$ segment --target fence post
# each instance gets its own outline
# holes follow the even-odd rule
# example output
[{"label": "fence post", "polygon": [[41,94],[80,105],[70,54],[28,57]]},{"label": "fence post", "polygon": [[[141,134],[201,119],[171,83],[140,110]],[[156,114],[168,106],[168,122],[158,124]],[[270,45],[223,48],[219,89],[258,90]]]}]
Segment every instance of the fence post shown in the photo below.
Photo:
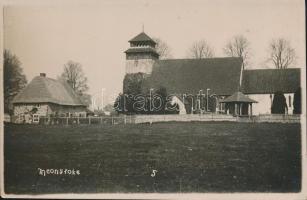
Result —
[{"label": "fence post", "polygon": [[89,115],[89,126],[91,123],[91,117]]},{"label": "fence post", "polygon": [[113,115],[112,118],[112,126],[114,124],[113,119]]},{"label": "fence post", "polygon": [[102,117],[100,117],[100,124],[102,124],[103,120],[102,121]]},{"label": "fence post", "polygon": [[77,124],[80,124],[79,117],[77,117]]},{"label": "fence post", "polygon": [[66,119],[66,125],[68,125],[68,116]]},{"label": "fence post", "polygon": [[124,115],[124,123],[126,126],[126,115]]}]

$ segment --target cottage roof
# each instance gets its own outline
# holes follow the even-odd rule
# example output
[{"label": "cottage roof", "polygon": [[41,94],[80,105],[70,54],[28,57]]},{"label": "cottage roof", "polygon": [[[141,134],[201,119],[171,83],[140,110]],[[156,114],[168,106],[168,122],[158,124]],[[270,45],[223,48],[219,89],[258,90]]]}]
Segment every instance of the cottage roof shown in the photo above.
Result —
[{"label": "cottage roof", "polygon": [[221,100],[219,101],[224,103],[228,102],[241,102],[252,103],[256,103],[258,102],[248,97],[241,92],[235,92],[234,94],[226,98],[226,99]]},{"label": "cottage roof", "polygon": [[217,58],[195,59],[182,59],[160,60],[155,62],[151,76],[145,80],[143,91],[147,91],[151,88],[157,89],[160,87],[165,87],[168,94],[197,94],[201,89],[205,93],[207,88],[210,88],[210,94],[225,95],[230,95],[238,90],[240,81],[240,73],[243,59],[235,57],[228,57],[224,58]]},{"label": "cottage roof", "polygon": [[266,69],[248,70],[244,70],[243,75],[242,88],[243,94],[268,94],[280,91],[284,93],[294,93],[300,86],[300,68],[289,68],[287,69]]},{"label": "cottage roof", "polygon": [[13,103],[53,103],[61,105],[86,106],[82,102],[78,96],[68,84],[62,81],[56,80],[49,78],[41,76],[36,76],[17,96],[13,99]]},{"label": "cottage roof", "polygon": [[146,42],[151,42],[155,44],[157,43],[145,33],[143,32],[139,34],[130,40],[128,41],[131,42],[144,42],[148,41]]}]

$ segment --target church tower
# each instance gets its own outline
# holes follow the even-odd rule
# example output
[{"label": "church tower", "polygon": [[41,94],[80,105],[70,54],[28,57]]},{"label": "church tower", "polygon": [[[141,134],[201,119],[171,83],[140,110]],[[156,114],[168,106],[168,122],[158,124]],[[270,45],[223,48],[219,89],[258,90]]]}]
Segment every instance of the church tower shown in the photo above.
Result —
[{"label": "church tower", "polygon": [[126,74],[130,74],[139,73],[139,72],[147,74],[151,74],[153,66],[155,61],[159,59],[159,55],[156,51],[155,46],[156,46],[156,42],[143,32],[134,37],[133,39],[129,40],[130,45],[129,49],[125,51],[126,55]]}]

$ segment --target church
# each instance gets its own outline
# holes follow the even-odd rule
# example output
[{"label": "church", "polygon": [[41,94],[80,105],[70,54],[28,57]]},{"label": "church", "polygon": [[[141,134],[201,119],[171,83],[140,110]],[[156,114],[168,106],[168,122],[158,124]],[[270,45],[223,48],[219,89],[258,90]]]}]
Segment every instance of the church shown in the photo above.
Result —
[{"label": "church", "polygon": [[[146,92],[157,90],[162,87],[166,89],[167,93],[172,95],[172,101],[179,105],[179,114],[200,113],[215,113],[239,115],[247,115],[270,114],[275,92],[282,92],[286,100],[286,114],[293,114],[293,108],[294,94],[300,90],[300,68],[278,69],[243,69],[243,63],[241,58],[237,57],[221,57],[198,59],[172,59],[160,60],[159,55],[156,50],[156,42],[145,33],[142,32],[130,40],[129,39],[130,47],[125,51],[126,57],[126,76],[137,74],[143,74],[145,80],[142,84],[142,91]],[[200,98],[192,99],[197,95],[204,96],[203,100]]]}]

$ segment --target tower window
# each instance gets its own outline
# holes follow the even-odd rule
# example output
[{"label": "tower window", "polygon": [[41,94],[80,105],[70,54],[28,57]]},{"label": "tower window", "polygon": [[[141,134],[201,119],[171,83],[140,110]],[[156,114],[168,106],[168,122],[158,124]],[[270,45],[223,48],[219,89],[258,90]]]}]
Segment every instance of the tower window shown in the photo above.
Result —
[{"label": "tower window", "polygon": [[138,60],[134,60],[134,64],[136,68],[138,65]]}]

